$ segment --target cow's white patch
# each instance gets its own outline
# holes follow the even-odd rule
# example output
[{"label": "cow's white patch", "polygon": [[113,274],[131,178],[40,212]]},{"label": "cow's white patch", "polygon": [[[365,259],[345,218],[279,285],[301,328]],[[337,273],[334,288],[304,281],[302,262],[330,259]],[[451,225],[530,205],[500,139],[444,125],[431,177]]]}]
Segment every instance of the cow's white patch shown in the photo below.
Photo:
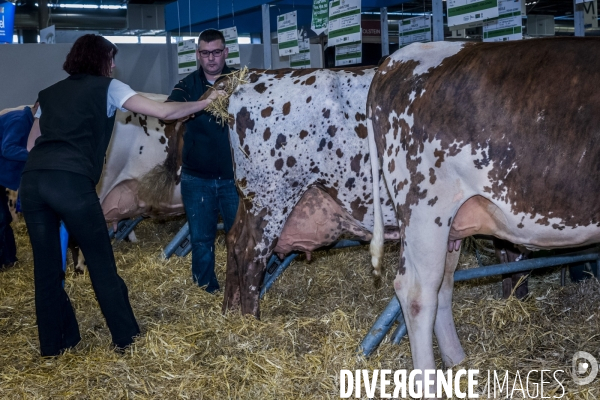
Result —
[{"label": "cow's white patch", "polygon": [[466,45],[462,42],[455,42],[439,41],[441,42],[421,43],[413,43],[395,52],[390,56],[390,60],[388,64],[388,68],[392,67],[395,62],[417,61],[418,64],[412,73],[416,76],[427,72],[430,68],[434,68],[442,64],[443,60],[456,54]]}]

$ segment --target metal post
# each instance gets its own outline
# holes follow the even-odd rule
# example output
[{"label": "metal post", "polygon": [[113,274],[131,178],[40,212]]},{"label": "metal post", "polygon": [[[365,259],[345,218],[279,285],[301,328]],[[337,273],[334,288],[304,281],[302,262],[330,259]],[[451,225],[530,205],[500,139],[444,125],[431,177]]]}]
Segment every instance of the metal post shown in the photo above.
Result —
[{"label": "metal post", "polygon": [[381,35],[381,41],[382,57],[390,54],[389,45],[388,19],[387,7],[382,7],[380,10]]},{"label": "metal post", "polygon": [[574,0],[574,23],[575,36],[581,37],[585,36],[584,17],[584,10],[583,3],[578,3],[580,4],[575,3],[576,0]]},{"label": "metal post", "polygon": [[270,18],[269,4],[262,4],[262,35],[264,50],[264,69],[270,69],[272,65],[271,44]]},{"label": "metal post", "polygon": [[[289,266],[294,259],[300,254],[294,253],[289,255],[281,262],[275,255],[272,255],[267,264],[267,270],[264,278],[260,296],[262,298],[274,283]],[[344,239],[337,242],[332,247],[324,247],[324,249],[338,249],[362,245],[364,244],[359,241]]]},{"label": "metal post", "polygon": [[386,307],[377,319],[368,333],[361,343],[359,349],[365,356],[369,356],[372,352],[381,342],[390,329],[394,322],[398,317],[401,312],[400,304],[395,294],[394,295]]},{"label": "metal post", "polygon": [[[183,257],[187,255],[191,250],[190,235],[190,231],[188,222],[186,222],[179,231],[164,249],[162,255],[163,259],[168,259],[174,254]],[[224,230],[224,224],[220,222],[217,226],[217,230]]]},{"label": "metal post", "polygon": [[260,294],[261,299],[271,287],[279,276],[287,269],[291,263],[299,254],[298,253],[294,253],[287,256],[283,261],[279,261],[279,259],[274,255],[272,256],[267,265],[267,273],[264,279]]},{"label": "metal post", "polygon": [[49,0],[38,0],[38,25],[40,30],[48,27],[49,14],[48,1]]},{"label": "metal post", "polygon": [[399,315],[396,319],[398,323],[398,325],[396,329],[392,335],[391,342],[394,344],[399,344],[401,340],[407,333],[407,328],[403,315],[402,310],[400,310]]},{"label": "metal post", "polygon": [[177,56],[173,50],[173,46],[171,43],[172,37],[171,32],[166,32],[167,59],[167,73],[168,79],[162,79],[162,85],[163,93],[169,93],[177,82],[177,78],[178,76],[176,66],[177,61]]},{"label": "metal post", "polygon": [[442,0],[432,0],[432,6],[433,18],[432,25],[433,37],[433,41],[444,41],[443,11],[443,4]]},{"label": "metal post", "polygon": [[143,216],[139,216],[135,218],[137,219],[131,220],[121,221],[118,225],[117,231],[115,235],[116,242],[119,242],[125,239],[133,230],[144,218]]}]

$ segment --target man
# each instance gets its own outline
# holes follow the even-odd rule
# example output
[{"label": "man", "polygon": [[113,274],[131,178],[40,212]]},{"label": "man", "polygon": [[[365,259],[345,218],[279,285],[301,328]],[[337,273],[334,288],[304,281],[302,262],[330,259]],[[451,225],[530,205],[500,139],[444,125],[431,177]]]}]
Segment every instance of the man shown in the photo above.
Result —
[{"label": "man", "polygon": [[[234,222],[239,200],[235,185],[229,141],[228,127],[220,125],[213,116],[203,110],[185,122],[186,127],[182,157],[181,193],[189,224],[192,248],[192,277],[199,286],[206,286],[206,291],[213,293],[220,288],[214,270],[215,261],[214,244],[219,212],[224,222],[225,231],[229,230]],[[187,102],[197,100],[211,87],[222,74],[227,74],[232,71],[224,64],[228,54],[223,34],[219,30],[207,29],[200,34],[196,56],[200,66],[198,70],[188,75],[176,85],[167,101]]]},{"label": "man", "polygon": [[28,136],[34,121],[34,116],[38,107],[37,101],[32,108],[26,107],[22,110],[12,111],[0,116],[0,268],[9,268],[17,261],[16,254],[16,246],[13,232],[10,226],[12,219],[8,205],[8,200],[5,189],[18,190],[21,174],[28,156],[27,145]]}]

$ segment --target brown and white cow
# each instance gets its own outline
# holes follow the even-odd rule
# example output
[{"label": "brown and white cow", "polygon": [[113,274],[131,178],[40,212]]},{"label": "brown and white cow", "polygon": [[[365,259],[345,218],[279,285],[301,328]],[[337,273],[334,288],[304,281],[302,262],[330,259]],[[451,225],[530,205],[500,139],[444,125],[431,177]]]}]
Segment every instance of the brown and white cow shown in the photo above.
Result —
[{"label": "brown and white cow", "polygon": [[[240,85],[229,99],[230,137],[237,185],[242,197],[235,222],[227,237],[227,277],[223,310],[241,308],[242,313],[259,314],[259,295],[267,261],[273,252],[283,254],[296,250],[309,253],[315,249],[335,242],[341,234],[348,233],[363,240],[370,240],[373,221],[372,177],[367,136],[365,108],[368,89],[376,68],[349,68],[333,70],[280,70],[251,73],[248,84]],[[386,191],[382,185],[381,198],[376,195],[377,202],[384,205],[384,222],[388,238],[398,238],[396,218]]]},{"label": "brown and white cow", "polygon": [[[471,43],[441,42],[411,45],[398,51],[383,62],[372,83],[367,104],[369,132],[373,158],[380,156],[386,183],[398,215],[401,238],[400,262],[394,285],[406,319],[415,369],[435,369],[432,340],[434,330],[446,367],[461,362],[465,355],[456,333],[451,310],[453,275],[457,263],[461,239],[474,234],[492,235],[531,250],[582,246],[600,241],[600,207],[594,200],[600,192],[600,112],[600,93],[592,82],[600,81],[600,40],[596,38],[557,38],[499,43]],[[379,185],[374,185],[375,198]]]},{"label": "brown and white cow", "polygon": [[[151,216],[161,215],[162,216],[179,215],[184,213],[180,190],[179,179],[176,175],[181,164],[181,150],[184,125],[180,123],[165,124],[158,119],[129,111],[125,112],[117,111],[112,139],[107,151],[106,163],[102,177],[97,187],[100,202],[107,222],[114,224],[123,219],[135,217],[140,215]],[[142,189],[144,177],[158,165],[166,164],[172,163],[176,166],[171,169],[174,175],[170,185]],[[156,94],[139,93],[156,101],[165,101],[168,96]],[[158,194],[159,200],[155,200]]]}]

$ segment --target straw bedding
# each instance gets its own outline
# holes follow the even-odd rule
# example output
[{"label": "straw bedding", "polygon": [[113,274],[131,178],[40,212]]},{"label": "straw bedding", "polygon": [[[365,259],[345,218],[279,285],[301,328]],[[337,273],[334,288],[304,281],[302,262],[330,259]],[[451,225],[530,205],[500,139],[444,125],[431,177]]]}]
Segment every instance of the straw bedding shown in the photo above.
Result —
[{"label": "straw bedding", "polygon": [[[410,348],[405,338],[399,347],[385,342],[369,360],[357,355],[356,348],[374,320],[393,295],[392,286],[397,248],[387,245],[383,283],[380,288],[373,288],[367,247],[316,253],[311,264],[299,257],[273,287],[262,303],[262,320],[231,314],[221,315],[222,294],[210,295],[197,288],[190,280],[190,256],[161,261],[160,251],[183,223],[179,219],[165,222],[145,221],[136,230],[139,243],[122,243],[115,246],[115,254],[120,274],[128,285],[133,307],[143,332],[133,348],[121,356],[110,349],[110,336],[98,307],[87,275],[75,276],[69,268],[66,289],[74,305],[82,334],[82,342],[63,356],[47,359],[39,358],[33,298],[32,257],[24,223],[15,224],[20,263],[16,266],[0,273],[0,398],[5,399],[147,399],[318,399],[339,398],[339,369],[411,369]],[[458,332],[468,357],[459,368],[480,368],[479,384],[482,391],[488,377],[484,370],[519,370],[523,376],[531,369],[570,370],[571,358],[576,351],[585,350],[600,359],[600,284],[594,279],[560,288],[558,268],[532,275],[530,283],[531,296],[525,302],[500,300],[500,277],[457,284],[453,308]],[[600,378],[590,385],[578,387],[566,373],[560,376],[570,399],[600,398]],[[217,273],[220,281],[224,285],[226,253],[222,234],[216,246]],[[477,265],[472,255],[462,255],[459,269]],[[550,385],[544,395],[553,396]]]}]

